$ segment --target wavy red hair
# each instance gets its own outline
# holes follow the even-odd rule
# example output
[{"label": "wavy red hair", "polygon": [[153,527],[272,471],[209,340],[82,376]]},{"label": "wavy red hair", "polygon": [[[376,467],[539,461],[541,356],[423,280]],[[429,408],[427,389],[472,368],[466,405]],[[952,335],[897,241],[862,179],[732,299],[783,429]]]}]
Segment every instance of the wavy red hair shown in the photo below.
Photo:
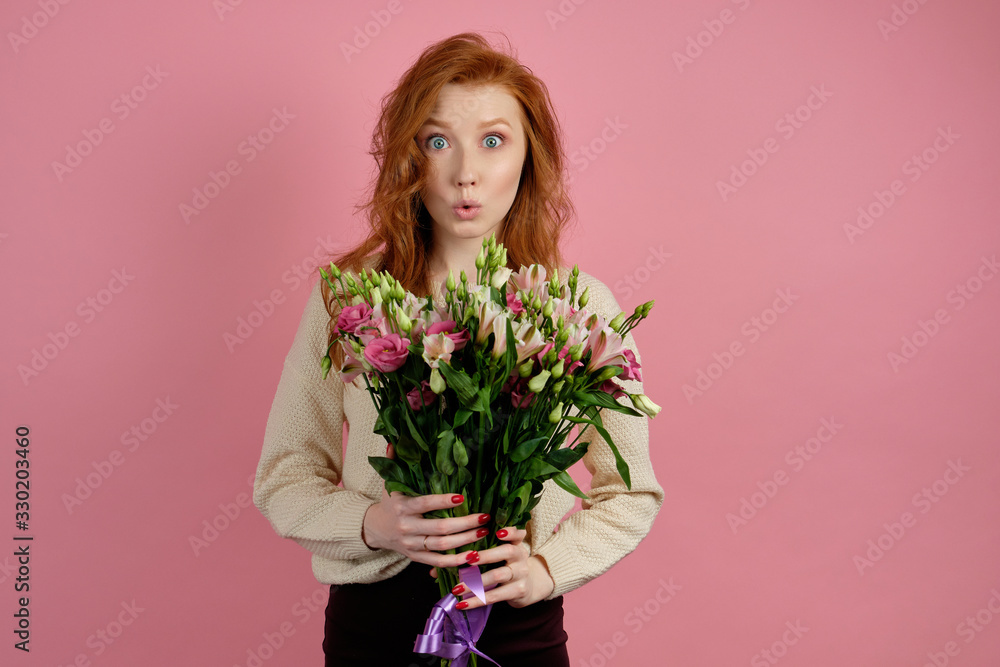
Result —
[{"label": "wavy red hair", "polygon": [[[435,106],[440,89],[447,83],[501,87],[519,102],[527,141],[526,157],[517,194],[496,238],[507,248],[508,267],[516,271],[523,265],[542,264],[550,274],[564,263],[558,241],[575,213],[563,177],[566,158],[562,145],[560,127],[546,85],[512,54],[494,49],[481,34],[468,32],[455,35],[428,46],[400,79],[397,86],[382,98],[381,111],[372,139],[370,152],[377,166],[369,198],[355,209],[364,213],[370,232],[356,248],[332,256],[328,261],[357,274],[364,267],[378,272],[387,271],[408,290],[418,295],[430,294],[429,257],[433,242],[432,221],[421,199],[430,164],[415,138]],[[329,340],[336,338],[335,319],[338,309],[329,286],[321,280],[322,297],[331,316]],[[331,353],[337,370],[343,362],[339,344]]]}]

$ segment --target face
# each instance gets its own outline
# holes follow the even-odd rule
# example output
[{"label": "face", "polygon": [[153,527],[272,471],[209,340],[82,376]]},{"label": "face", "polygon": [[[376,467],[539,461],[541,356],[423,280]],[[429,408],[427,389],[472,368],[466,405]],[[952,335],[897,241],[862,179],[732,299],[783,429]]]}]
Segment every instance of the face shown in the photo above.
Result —
[{"label": "face", "polygon": [[447,84],[442,89],[430,117],[418,132],[417,141],[430,163],[429,183],[422,196],[424,204],[433,220],[434,237],[447,243],[450,239],[484,239],[494,232],[499,236],[499,227],[515,199],[527,150],[527,142],[522,122],[520,105],[510,93],[500,87]]}]

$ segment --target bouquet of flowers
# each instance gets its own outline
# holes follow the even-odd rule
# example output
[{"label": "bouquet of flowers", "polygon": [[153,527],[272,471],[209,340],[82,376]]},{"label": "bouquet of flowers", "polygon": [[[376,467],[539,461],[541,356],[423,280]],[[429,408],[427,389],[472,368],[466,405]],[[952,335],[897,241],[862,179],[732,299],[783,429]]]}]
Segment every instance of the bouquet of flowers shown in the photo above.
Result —
[{"label": "bouquet of flowers", "polygon": [[[463,270],[459,284],[449,272],[444,303],[412,295],[389,274],[361,271],[359,280],[330,264],[329,273],[319,268],[340,306],[336,336],[322,361],[324,380],[333,366],[329,351],[339,343],[345,355],[339,377],[347,384],[362,375],[378,413],[374,431],[394,443],[396,458],[370,456],[369,461],[385,481],[385,489],[413,496],[453,492],[465,496],[461,506],[430,513],[426,516],[449,517],[487,512],[498,524],[524,528],[548,478],[576,497],[587,498],[566,470],[585,455],[589,442],[564,444],[574,424],[593,425],[614,454],[617,470],[630,489],[629,467],[603,425],[600,411],[608,409],[634,416],[655,416],[661,409],[644,395],[627,394],[614,378],[642,381],[639,365],[623,337],[650,313],[653,300],[638,306],[630,317],[621,312],[609,322],[586,310],[589,287],[577,296],[578,265],[563,286],[556,272],[549,281],[543,266],[522,267],[517,274],[507,267],[506,251],[491,235],[476,258],[476,282],[470,285]],[[478,565],[437,569],[442,609],[428,621],[428,631],[417,640],[417,652],[434,653],[463,666],[469,654],[476,665],[475,646],[489,607],[458,612],[451,590],[461,579],[479,597],[484,598]],[[492,533],[470,546],[478,551],[501,544]],[[617,402],[627,395],[633,408]]]}]

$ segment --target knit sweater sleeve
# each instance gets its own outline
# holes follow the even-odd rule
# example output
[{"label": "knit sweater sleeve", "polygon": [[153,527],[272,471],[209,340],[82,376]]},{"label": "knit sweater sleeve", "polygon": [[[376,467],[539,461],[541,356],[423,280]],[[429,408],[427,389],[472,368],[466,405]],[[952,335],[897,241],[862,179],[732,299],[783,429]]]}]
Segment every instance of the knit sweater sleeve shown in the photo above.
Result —
[{"label": "knit sweater sleeve", "polygon": [[[582,509],[570,515],[532,554],[543,558],[556,585],[548,600],[573,590],[602,574],[635,549],[648,533],[663,501],[664,491],[655,478],[650,459],[648,416],[637,417],[605,409],[600,414],[603,425],[629,466],[631,489],[627,488],[616,467],[613,453],[593,426],[587,425],[578,441],[591,443],[582,461],[592,476],[587,500],[582,500]],[[601,281],[588,276],[591,292],[587,309],[600,314],[608,323],[621,310],[610,290]],[[643,382],[635,380],[617,380],[629,394],[643,394]],[[641,364],[641,358],[630,331],[623,342]],[[631,403],[625,396],[618,401],[631,408]]]},{"label": "knit sweater sleeve", "polygon": [[286,357],[266,426],[263,446],[254,484],[253,501],[279,535],[293,540],[321,558],[349,562],[368,572],[374,572],[398,556],[389,550],[371,550],[362,539],[362,527],[365,513],[378,499],[339,486],[343,476],[344,383],[335,375],[323,380],[320,362],[327,350],[326,327],[329,320],[318,281],[311,293],[290,350]]}]

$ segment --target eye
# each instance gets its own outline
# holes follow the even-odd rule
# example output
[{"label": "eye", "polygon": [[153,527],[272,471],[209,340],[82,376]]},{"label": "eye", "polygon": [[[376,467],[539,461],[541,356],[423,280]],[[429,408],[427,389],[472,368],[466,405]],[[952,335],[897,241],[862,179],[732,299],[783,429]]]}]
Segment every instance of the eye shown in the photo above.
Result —
[{"label": "eye", "polygon": [[427,142],[426,142],[428,146],[436,150],[439,150],[447,147],[447,140],[442,136],[438,134],[435,134],[428,137]]},{"label": "eye", "polygon": [[496,148],[505,140],[502,134],[494,133],[489,135],[484,139],[484,143],[486,143],[488,148]]}]

